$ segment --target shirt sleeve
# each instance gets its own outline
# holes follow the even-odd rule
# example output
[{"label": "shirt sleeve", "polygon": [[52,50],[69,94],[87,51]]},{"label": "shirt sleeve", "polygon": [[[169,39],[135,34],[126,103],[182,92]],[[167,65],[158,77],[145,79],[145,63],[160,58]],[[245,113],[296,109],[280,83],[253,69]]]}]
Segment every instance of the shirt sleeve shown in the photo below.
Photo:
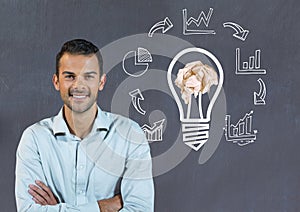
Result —
[{"label": "shirt sleeve", "polygon": [[24,132],[21,138],[16,154],[16,172],[15,191],[16,203],[18,212],[37,212],[35,211],[44,212],[81,212],[79,211],[99,212],[100,210],[97,202],[95,202],[77,206],[75,206],[65,203],[60,203],[56,205],[50,206],[42,206],[36,203],[32,200],[32,196],[28,192],[29,188],[29,184],[33,184],[36,180],[40,180],[46,183],[45,175],[43,170],[39,152],[36,142],[36,138],[33,133],[32,129],[28,128]]},{"label": "shirt sleeve", "polygon": [[128,156],[126,160],[125,171],[121,183],[121,193],[123,201],[123,207],[119,212],[133,212],[131,211],[140,212],[154,212],[154,187],[152,173],[152,161],[150,153],[150,148],[147,140],[144,133],[136,123],[129,131],[127,139],[130,144],[129,152]]}]

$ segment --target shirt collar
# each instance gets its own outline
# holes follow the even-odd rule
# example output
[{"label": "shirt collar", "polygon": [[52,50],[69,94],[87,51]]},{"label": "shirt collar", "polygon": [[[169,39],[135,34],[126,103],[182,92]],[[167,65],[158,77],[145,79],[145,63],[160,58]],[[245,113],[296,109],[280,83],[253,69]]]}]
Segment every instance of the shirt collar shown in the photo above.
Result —
[{"label": "shirt collar", "polygon": [[96,116],[92,130],[95,131],[109,131],[109,126],[110,128],[111,122],[112,122],[108,116],[108,113],[102,111],[98,105],[97,107],[97,116]]},{"label": "shirt collar", "polygon": [[[98,105],[97,107],[97,115],[94,122],[92,129],[92,131],[108,131],[110,126],[111,122],[109,118],[107,113],[102,111]],[[60,134],[65,135],[68,133],[70,133],[64,118],[63,115],[63,107],[62,107],[57,115],[54,117],[53,122],[53,131],[54,135],[58,135]]]}]

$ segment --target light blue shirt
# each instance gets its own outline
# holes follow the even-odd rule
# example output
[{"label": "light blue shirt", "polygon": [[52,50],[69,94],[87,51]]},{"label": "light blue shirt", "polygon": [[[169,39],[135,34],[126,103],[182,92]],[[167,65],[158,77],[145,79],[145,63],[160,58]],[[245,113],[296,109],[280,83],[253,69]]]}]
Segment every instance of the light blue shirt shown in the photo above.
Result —
[{"label": "light blue shirt", "polygon": [[[19,144],[16,155],[16,178],[15,191],[17,207],[18,211],[51,211],[55,212],[59,211],[72,212],[78,211],[91,212],[96,212],[100,211],[97,200],[110,198],[121,191],[123,202],[123,207],[120,211],[124,212],[133,211],[150,212],[154,210],[154,189],[152,175],[152,165],[149,145],[145,136],[138,124],[125,117],[102,111],[98,106],[98,112],[91,131],[83,140],[71,134],[63,117],[62,109],[57,116],[45,119],[29,127],[24,131]],[[43,206],[34,203],[31,196],[28,192],[29,188],[29,184],[34,184],[35,180],[40,180],[50,187],[53,193],[59,199],[59,204],[52,206]]]}]

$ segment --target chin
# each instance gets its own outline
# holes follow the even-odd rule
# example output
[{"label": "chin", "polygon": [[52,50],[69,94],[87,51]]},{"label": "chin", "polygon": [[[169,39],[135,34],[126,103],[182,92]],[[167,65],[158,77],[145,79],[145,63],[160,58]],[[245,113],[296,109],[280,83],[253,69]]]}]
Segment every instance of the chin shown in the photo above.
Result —
[{"label": "chin", "polygon": [[89,110],[93,107],[94,104],[90,105],[79,105],[65,104],[72,112],[77,113],[83,113]]}]

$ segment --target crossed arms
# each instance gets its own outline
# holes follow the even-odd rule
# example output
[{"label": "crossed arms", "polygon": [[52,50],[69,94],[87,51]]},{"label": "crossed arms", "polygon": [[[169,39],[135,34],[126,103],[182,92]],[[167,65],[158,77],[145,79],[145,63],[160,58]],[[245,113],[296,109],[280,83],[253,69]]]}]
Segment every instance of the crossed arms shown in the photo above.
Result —
[{"label": "crossed arms", "polygon": [[[45,206],[48,205],[55,205],[59,204],[57,199],[52,192],[50,188],[46,186],[42,181],[37,180],[35,181],[36,185],[30,183],[28,192],[32,197],[33,201],[37,204]],[[97,201],[99,208],[101,212],[115,212],[121,210],[123,206],[122,198],[120,194],[118,194],[113,197],[108,199],[99,200]]]},{"label": "crossed arms", "polygon": [[[18,211],[22,212],[25,211],[31,212],[36,211],[59,212],[75,212],[84,211],[93,212],[118,211],[123,212],[136,211],[153,212],[154,196],[153,178],[142,179],[138,180],[133,175],[145,168],[142,167],[150,167],[142,161],[139,165],[135,160],[127,160],[126,162],[124,175],[121,181],[121,195],[109,196],[102,198],[96,199],[96,197],[92,197],[80,204],[76,204],[66,200],[66,196],[72,196],[74,193],[69,193],[61,194],[60,189],[66,183],[56,184],[52,182],[52,176],[47,175],[46,164],[43,165],[43,157],[45,152],[41,153],[42,144],[44,148],[47,143],[39,144],[35,134],[32,129],[27,129],[23,134],[17,152],[16,175],[16,181],[15,188],[17,207]],[[142,156],[140,151],[138,155],[132,156],[133,158]],[[149,159],[149,149],[145,153]],[[71,178],[66,178],[66,181],[71,181]],[[48,147],[44,151],[51,151]]]}]

